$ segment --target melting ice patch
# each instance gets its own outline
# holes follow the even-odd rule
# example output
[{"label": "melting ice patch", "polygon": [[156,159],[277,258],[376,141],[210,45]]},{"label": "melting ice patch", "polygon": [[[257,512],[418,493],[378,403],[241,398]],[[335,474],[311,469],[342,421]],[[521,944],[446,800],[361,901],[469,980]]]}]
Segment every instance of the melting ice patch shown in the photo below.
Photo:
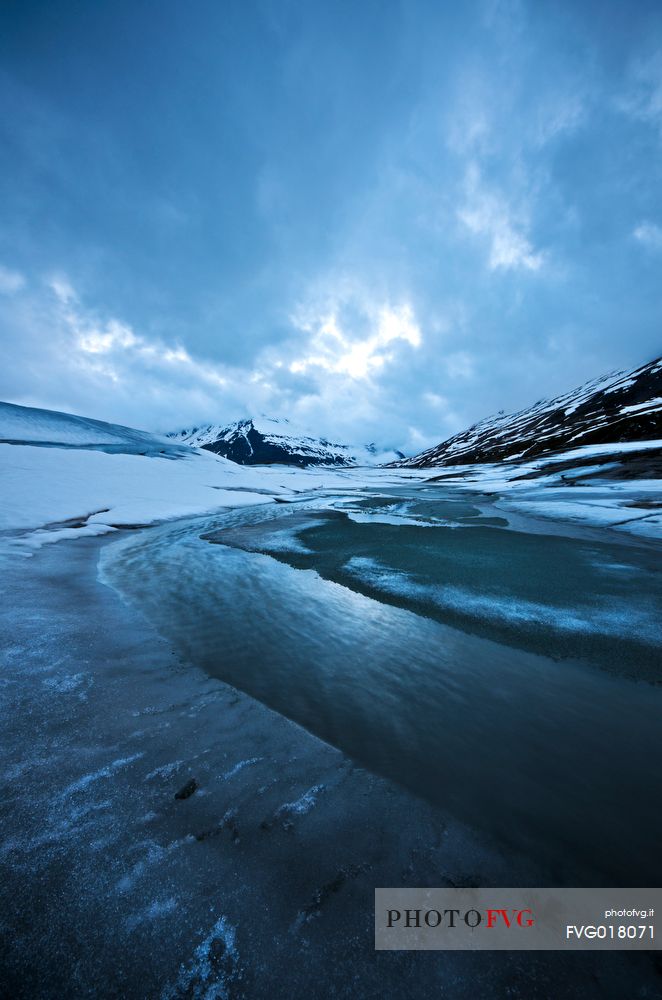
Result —
[{"label": "melting ice patch", "polygon": [[479,593],[455,586],[429,585],[418,583],[403,573],[381,564],[376,560],[368,557],[351,557],[344,566],[344,570],[362,582],[392,596],[426,602],[441,609],[463,613],[485,621],[502,622],[518,625],[537,625],[554,630],[571,633],[590,633],[621,637],[626,629],[636,628],[640,640],[654,644],[659,643],[659,627],[655,609],[629,608],[626,612],[615,606],[603,608],[560,607],[527,600],[508,595],[501,597]]},{"label": "melting ice patch", "polygon": [[[440,502],[435,490],[430,498],[418,497],[414,500],[395,500],[391,503],[377,504],[373,507],[368,507],[364,504],[356,505],[356,499],[346,500],[338,506],[351,521],[362,524],[382,524],[400,526],[431,527],[479,527],[485,525],[482,509],[472,503],[443,500]],[[503,525],[508,524],[503,518]]]},{"label": "melting ice patch", "polygon": [[407,525],[421,527],[460,526],[460,522],[449,520],[435,520],[412,518],[405,515],[382,513],[369,514],[363,511],[362,512],[349,510],[346,512],[349,519],[357,523],[375,523],[400,526]]},{"label": "melting ice patch", "polygon": [[[270,531],[260,535],[259,546],[259,551],[267,553],[276,553],[280,552],[289,553],[311,554],[311,551],[300,538],[298,533],[303,529],[309,529],[323,526],[326,522],[320,519],[310,518],[304,525],[300,523]],[[221,535],[218,540],[224,541]]]}]

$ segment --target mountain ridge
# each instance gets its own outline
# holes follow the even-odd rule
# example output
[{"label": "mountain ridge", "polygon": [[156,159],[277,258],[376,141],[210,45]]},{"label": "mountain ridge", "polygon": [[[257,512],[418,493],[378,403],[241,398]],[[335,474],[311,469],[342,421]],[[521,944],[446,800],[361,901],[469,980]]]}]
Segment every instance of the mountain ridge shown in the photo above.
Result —
[{"label": "mountain ridge", "polygon": [[614,444],[662,439],[662,358],[658,358],[633,370],[613,371],[590,381],[558,397],[540,400],[531,406],[509,414],[503,412],[484,418],[465,430],[416,455],[393,464],[399,467],[420,468],[477,463],[524,461],[587,445]]}]

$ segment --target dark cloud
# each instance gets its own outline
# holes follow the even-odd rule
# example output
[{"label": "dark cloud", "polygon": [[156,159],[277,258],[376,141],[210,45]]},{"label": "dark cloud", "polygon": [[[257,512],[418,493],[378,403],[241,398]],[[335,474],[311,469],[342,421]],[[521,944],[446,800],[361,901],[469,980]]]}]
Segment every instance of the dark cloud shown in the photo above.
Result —
[{"label": "dark cloud", "polygon": [[[230,418],[259,409],[308,420],[321,431],[415,450],[496,409],[518,407],[614,367],[634,365],[660,352],[662,232],[662,16],[657,4],[481,3],[203,3],[190,8],[169,1],[155,8],[139,3],[56,8],[34,3],[4,5],[1,17],[0,139],[7,154],[0,169],[0,334],[4,359],[0,396],[151,427]],[[48,284],[55,274],[70,282],[75,295],[68,303]],[[407,315],[418,342],[402,327],[390,340],[383,326]]]}]

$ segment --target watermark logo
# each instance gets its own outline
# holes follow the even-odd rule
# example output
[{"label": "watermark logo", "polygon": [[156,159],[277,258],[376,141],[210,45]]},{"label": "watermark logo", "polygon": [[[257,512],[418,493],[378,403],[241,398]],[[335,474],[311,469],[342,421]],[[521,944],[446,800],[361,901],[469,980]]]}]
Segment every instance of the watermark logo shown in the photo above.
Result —
[{"label": "watermark logo", "polygon": [[509,888],[483,889],[478,888],[428,889],[378,888],[375,892],[375,947],[381,950],[415,949],[420,950],[653,950],[659,947],[655,934],[655,914],[662,911],[662,889]]}]

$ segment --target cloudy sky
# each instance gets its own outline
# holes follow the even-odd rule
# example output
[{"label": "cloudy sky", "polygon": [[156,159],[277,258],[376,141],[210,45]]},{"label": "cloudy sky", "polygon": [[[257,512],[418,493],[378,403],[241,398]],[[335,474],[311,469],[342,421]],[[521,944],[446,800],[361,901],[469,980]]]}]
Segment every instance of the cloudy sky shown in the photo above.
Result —
[{"label": "cloudy sky", "polygon": [[5,0],[0,11],[0,398],[159,430],[265,412],[346,440],[373,440],[414,453],[497,409],[521,407],[615,367],[634,366],[662,352],[662,7],[659,2],[468,0],[458,3],[418,0],[86,0]]}]

